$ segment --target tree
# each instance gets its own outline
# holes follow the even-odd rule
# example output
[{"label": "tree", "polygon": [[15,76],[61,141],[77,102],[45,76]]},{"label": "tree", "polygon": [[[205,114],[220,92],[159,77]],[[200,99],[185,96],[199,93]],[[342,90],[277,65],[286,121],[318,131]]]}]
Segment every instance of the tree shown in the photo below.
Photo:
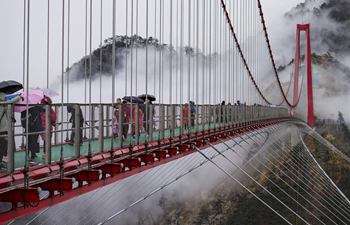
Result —
[{"label": "tree", "polygon": [[340,129],[343,134],[344,139],[345,139],[344,141],[348,144],[350,144],[350,131],[347,125],[346,124],[343,114],[340,111],[338,114],[338,123],[340,127]]},{"label": "tree", "polygon": [[345,122],[345,120],[343,116],[342,112],[339,111],[338,114],[338,120],[337,120],[339,124],[344,124]]}]

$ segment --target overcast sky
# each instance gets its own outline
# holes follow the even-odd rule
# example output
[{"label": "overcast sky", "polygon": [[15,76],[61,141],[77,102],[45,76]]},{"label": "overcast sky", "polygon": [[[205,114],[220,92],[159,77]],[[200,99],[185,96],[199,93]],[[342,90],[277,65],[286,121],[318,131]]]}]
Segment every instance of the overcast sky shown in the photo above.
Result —
[{"label": "overcast sky", "polygon": [[[0,41],[0,56],[1,80],[11,79],[22,80],[23,22],[23,0],[0,0],[0,26],[1,30]],[[46,56],[47,14],[47,0],[31,0],[30,35],[30,62],[31,86],[43,86],[46,82],[43,78],[46,74]],[[85,0],[71,0],[71,10],[72,14],[71,18],[70,49],[70,65],[80,59],[85,53],[84,32],[85,8]],[[50,7],[50,79],[52,80],[59,75],[61,56],[61,1],[57,0],[54,1],[50,0]],[[281,35],[280,31],[282,28],[281,19],[284,13],[302,0],[262,0],[262,3],[270,36],[273,41]],[[103,39],[110,37],[112,33],[111,26],[112,13],[111,6],[112,0],[103,0]],[[116,34],[125,34],[125,0],[116,0],[117,4],[117,15]],[[93,0],[94,7],[93,14],[93,30],[99,30],[100,26],[100,0]],[[145,12],[145,4],[146,0],[139,0],[140,17],[138,21],[144,21],[142,18]],[[92,39],[93,44],[93,48],[97,48],[100,40],[99,36],[99,32],[94,32]],[[149,0],[150,4],[150,21],[154,21],[154,0]],[[144,36],[146,27],[140,22],[138,29],[138,33]],[[154,22],[150,22],[150,32],[152,33],[154,29]],[[189,2],[185,0],[185,6]],[[295,29],[293,26],[289,29]],[[186,21],[186,15],[184,17]]]}]

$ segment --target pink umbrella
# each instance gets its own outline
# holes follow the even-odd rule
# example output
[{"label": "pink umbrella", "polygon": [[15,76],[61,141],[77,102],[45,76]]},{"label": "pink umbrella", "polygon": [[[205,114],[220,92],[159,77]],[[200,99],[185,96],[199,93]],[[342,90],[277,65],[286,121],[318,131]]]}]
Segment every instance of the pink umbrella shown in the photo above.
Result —
[{"label": "pink umbrella", "polygon": [[45,96],[52,97],[58,96],[59,94],[55,91],[51,89],[45,88],[43,89],[38,87],[32,90],[36,90],[34,91],[38,90],[43,92]]},{"label": "pink umbrella", "polygon": [[[17,112],[21,112],[27,109],[26,104],[40,104],[42,99],[44,98],[44,92],[41,90],[37,90],[29,89],[28,92],[28,97],[27,95],[27,91],[25,90],[21,90],[19,93],[22,98],[23,99],[18,102],[17,101],[15,108],[14,106],[14,111]],[[29,108],[33,107],[33,105],[32,105],[27,108]]]}]

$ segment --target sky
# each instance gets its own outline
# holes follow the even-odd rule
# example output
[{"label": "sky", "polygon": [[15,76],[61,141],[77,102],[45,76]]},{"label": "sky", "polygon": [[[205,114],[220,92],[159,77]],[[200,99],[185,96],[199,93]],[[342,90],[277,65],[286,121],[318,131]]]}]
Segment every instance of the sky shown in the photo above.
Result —
[{"label": "sky", "polygon": [[[0,26],[2,35],[0,35],[0,66],[2,71],[1,80],[11,79],[22,80],[23,70],[23,0],[0,0]],[[31,0],[30,23],[30,86],[45,86],[47,80],[42,78],[48,73],[46,67],[47,37],[47,0]],[[85,0],[71,0],[71,7],[70,52],[69,66],[85,55],[84,27],[85,13]],[[61,1],[50,1],[50,61],[49,72],[51,81],[57,79],[60,73],[61,68],[61,64],[56,62],[61,62]],[[269,34],[272,41],[278,39],[279,35],[280,21],[284,13],[301,1],[299,0],[285,0],[281,1],[271,0],[262,0],[263,9],[265,13]],[[103,0],[103,39],[111,37],[112,0]],[[125,0],[116,0],[117,4],[117,15],[116,34],[125,34]],[[93,30],[100,30],[100,0],[93,0]],[[98,48],[100,41],[99,32],[93,32],[92,41],[93,49]],[[141,21],[145,11],[145,1],[139,0],[140,17],[138,21]],[[140,22],[138,29],[139,34],[145,34],[145,25]],[[149,13],[149,20],[154,21],[154,9],[150,6]],[[154,29],[153,23],[150,22],[150,34]],[[150,5],[155,1],[150,0]],[[184,16],[184,22],[186,22],[186,16]],[[65,67],[68,63],[65,59]],[[128,2],[130,8],[131,1]],[[185,5],[189,1],[184,1]],[[124,18],[119,21],[118,18]]]},{"label": "sky", "polygon": [[[28,72],[23,65],[23,10],[24,0],[1,0],[0,5],[0,26],[4,35],[0,35],[0,67],[2,71],[1,80],[13,79],[23,83],[25,87],[28,79],[29,88],[46,88],[48,82],[48,87],[60,95],[53,98],[53,102],[85,102],[88,97],[89,88],[84,89],[84,82],[80,81],[62,85],[62,69],[70,68],[84,56],[89,54],[90,34],[89,19],[88,15],[87,33],[85,35],[85,10],[89,13],[89,6],[85,9],[85,3],[91,0],[65,0],[64,56],[62,58],[62,1],[40,0],[30,0],[30,8],[29,57]],[[146,0],[116,0],[116,18],[115,31],[116,35],[122,35],[136,33],[144,38],[148,28],[148,35],[161,39],[160,42],[179,47],[180,39],[175,33],[182,20],[184,27],[183,34],[184,38],[182,46],[188,46],[188,10],[191,6],[191,23],[196,25],[195,11],[199,12],[198,20],[203,21],[202,7],[211,7],[213,13],[217,13],[217,18],[222,18],[222,22],[212,19],[213,30],[210,35],[213,43],[220,30],[217,24],[227,25],[220,9],[220,2],[215,0],[210,1],[167,0],[149,0],[149,22],[146,21]],[[279,59],[290,60],[293,56],[294,43],[287,43],[287,47],[284,46],[283,37],[290,36],[295,32],[295,24],[287,26],[283,22],[283,15],[302,0],[287,0],[281,1],[261,0],[267,27],[276,61],[280,66],[283,62]],[[146,93],[144,86],[145,74],[143,70],[137,73],[131,88],[131,79],[127,79],[135,68],[145,68],[144,60],[140,60],[132,65],[125,66],[127,72],[117,71],[115,96],[113,95],[111,76],[103,76],[101,86],[105,88],[98,94],[93,89],[99,90],[100,85],[97,79],[92,82],[92,102],[108,102],[118,96],[131,95]],[[205,95],[205,89],[201,88],[206,83],[205,79],[190,81],[191,85],[186,82],[182,85],[178,86],[179,81],[169,80],[169,71],[163,71],[162,91],[156,90],[161,72],[150,68],[150,73],[154,73],[153,80],[148,80],[150,91],[157,97],[160,102],[170,102],[172,98],[177,102],[178,94],[182,90],[189,90],[186,85],[197,92],[192,91],[191,95],[179,97],[181,102],[188,98],[203,102],[207,102]],[[91,50],[100,47],[100,41],[112,37],[112,6],[113,0],[92,0]],[[220,91],[215,90],[215,81],[211,81],[209,88],[218,93],[215,102],[225,99],[229,102],[242,98],[236,94],[234,98],[229,100],[228,90],[232,89],[239,93],[247,93],[249,88],[244,85],[234,88],[230,80],[222,83],[220,77]],[[226,1],[235,27],[243,27],[239,20],[245,20],[249,15],[241,9],[248,7],[241,4],[251,2],[256,4],[256,0]],[[202,34],[202,26],[198,24],[198,28],[192,27],[190,34],[192,33],[190,46],[198,45],[199,51],[208,54],[201,44],[202,38],[194,37],[196,33]],[[272,69],[267,57],[261,60],[261,64],[268,65],[263,73]],[[173,1],[173,28],[170,30],[170,5]],[[68,46],[68,6],[70,1],[70,18],[69,49]],[[272,77],[264,80],[263,90],[274,79]],[[159,14],[160,1],[164,6],[163,16]],[[102,35],[100,38],[101,4],[102,3]],[[49,63],[47,64],[47,39],[49,43]],[[239,40],[242,45],[250,40],[249,33],[246,40]],[[172,85],[175,97],[171,97],[170,92]],[[181,13],[181,1],[184,5],[183,15]],[[48,25],[48,3],[50,3],[49,20]],[[164,27],[160,22],[160,15],[163,19]],[[236,84],[240,74],[236,72]],[[220,54],[226,53],[222,47]],[[258,19],[258,11],[256,6],[256,16]],[[243,29],[248,34],[250,29]],[[69,76],[74,76],[73,69]],[[139,11],[135,11],[137,3]],[[134,9],[133,15],[131,11],[132,5]],[[230,9],[237,10],[231,13]],[[47,31],[49,27],[49,39]],[[126,19],[128,24],[126,30]],[[174,82],[176,86],[169,83]],[[199,32],[194,30],[199,28]],[[155,73],[159,73],[158,78]]]}]

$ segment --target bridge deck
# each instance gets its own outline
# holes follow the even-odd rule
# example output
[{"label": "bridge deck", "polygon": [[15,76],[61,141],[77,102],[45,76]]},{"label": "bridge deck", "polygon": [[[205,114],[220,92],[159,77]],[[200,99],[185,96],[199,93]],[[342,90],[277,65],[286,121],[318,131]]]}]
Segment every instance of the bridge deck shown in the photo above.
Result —
[{"label": "bridge deck", "polygon": [[[74,146],[65,143],[62,145],[63,149],[63,156],[65,160],[74,158],[75,151]],[[25,163],[25,151],[16,151],[15,154],[15,168],[18,169],[23,168]],[[61,145],[56,145],[51,148],[51,156],[53,162],[58,162],[60,159]],[[91,145],[91,150],[92,154],[96,154],[102,152],[99,148],[99,141],[95,139],[90,141]],[[82,157],[88,155],[88,149],[89,141],[85,139],[82,145],[81,144],[80,151]],[[103,151],[109,151],[111,148],[111,144],[112,138],[107,136],[104,140],[104,147]],[[39,156],[35,160],[39,165],[44,164],[43,151],[44,147],[41,147],[41,151],[37,155]],[[126,147],[130,145],[130,144],[134,145],[135,141],[130,134],[127,139],[123,141],[123,146]],[[139,137],[139,144],[145,143],[148,137],[146,133],[142,133]],[[152,140],[160,140],[160,131],[153,131],[152,136],[153,134]],[[193,133],[197,131],[203,131],[203,125],[199,125],[198,129],[195,127],[191,128],[190,132]],[[164,133],[164,139],[170,138],[170,130],[165,128]],[[178,127],[174,129],[174,136],[180,136],[180,128]],[[120,146],[119,138],[114,138],[114,142],[113,146]],[[210,124],[210,130],[216,127],[220,127],[220,124]],[[209,124],[204,125],[204,130],[209,130]],[[188,134],[189,130],[185,130],[185,134]]]},{"label": "bridge deck", "polygon": [[[167,152],[166,158],[157,158],[157,156],[152,154],[153,161],[149,162],[141,163],[140,159],[138,155],[144,153],[143,149],[137,150],[133,149],[131,157],[123,155],[122,149],[115,149],[113,154],[115,155],[113,162],[124,162],[123,159],[134,159],[138,161],[137,165],[125,164],[123,169],[118,172],[114,175],[103,178],[94,168],[100,168],[99,165],[107,164],[111,162],[111,158],[106,158],[96,165],[93,165],[90,173],[86,168],[87,164],[85,158],[87,157],[82,157],[81,162],[86,162],[65,173],[65,180],[54,185],[51,181],[60,180],[57,169],[50,173],[51,178],[47,177],[41,177],[38,179],[32,179],[29,186],[35,188],[24,189],[11,185],[9,191],[0,194],[1,201],[12,202],[14,210],[7,211],[0,213],[0,222],[5,221],[33,213],[91,191],[125,178],[169,162],[196,152],[196,149],[189,147],[183,151],[178,151],[173,154],[168,151],[170,145],[164,143],[160,146],[155,145],[149,148],[149,152],[154,152],[158,150]],[[249,123],[238,126],[224,126],[219,129],[212,130],[211,134],[208,131],[200,132],[197,140],[191,131],[192,140],[189,142],[187,135],[183,137],[183,143],[192,143],[202,150],[210,146],[203,140],[209,140],[212,144],[219,143],[218,138],[225,140],[230,139],[230,136],[238,135],[288,120],[290,119],[278,118],[280,119],[274,119]],[[61,195],[53,192],[50,196],[43,199],[36,197],[37,187],[41,187],[45,190],[52,188],[57,191],[65,194]],[[72,187],[72,177],[76,178],[79,183],[78,187]],[[172,146],[179,150],[180,147],[178,139]],[[58,157],[60,147],[55,147],[55,157]],[[84,143],[85,154],[87,152],[87,143]],[[72,146],[65,146],[65,150],[69,149]],[[22,208],[20,204],[25,204],[27,207]],[[81,179],[89,182],[80,183]],[[69,188],[62,191],[62,189],[66,188],[69,183]],[[30,207],[29,203],[37,207]],[[95,140],[93,145],[97,146]],[[169,137],[169,130],[166,135]],[[93,178],[97,173],[98,177]],[[22,183],[23,187],[23,181],[18,180]],[[1,181],[5,178],[0,178]]]},{"label": "bridge deck", "polygon": [[[16,124],[10,124],[9,129],[8,156],[7,171],[0,176],[0,202],[10,202],[13,210],[8,209],[0,213],[0,223],[9,219],[26,215],[94,190],[106,185],[155,167],[186,156],[195,152],[197,148],[202,149],[209,147],[207,141],[217,144],[218,138],[225,140],[229,138],[226,134],[232,136],[240,134],[289,119],[287,110],[281,108],[261,106],[229,105],[225,106],[217,105],[197,105],[195,114],[186,114],[182,105],[166,105],[148,106],[143,110],[149,109],[150,115],[144,127],[145,120],[136,113],[135,121],[121,119],[120,113],[117,125],[113,125],[112,114],[117,111],[121,112],[126,105],[120,105],[114,106],[97,104],[92,107],[84,105],[75,104],[76,112],[83,106],[87,113],[84,125],[74,122],[76,129],[66,113],[67,107],[45,105],[47,122],[50,118],[50,108],[55,106],[55,111],[60,115],[54,131],[46,124],[45,131],[25,133],[17,120]],[[26,135],[38,135],[43,134],[47,137],[52,137],[51,142],[41,147],[35,164],[25,167],[26,151],[12,151],[21,138],[26,141]],[[136,139],[130,135],[120,143],[121,138],[114,138],[112,143],[111,135],[114,126],[118,126],[118,133],[122,133],[121,129],[128,125],[128,131],[135,129]],[[74,145],[59,142],[64,134],[68,136],[74,132],[78,134],[83,131],[89,139],[79,145],[79,135],[74,136]],[[151,137],[138,130],[144,130],[148,125],[155,128],[150,132]],[[74,121],[80,121],[80,113],[76,113]],[[9,115],[13,114],[11,104],[8,108]],[[46,151],[46,160],[42,158],[44,147]],[[137,113],[142,105],[135,105]],[[46,197],[42,199],[41,192],[45,192]],[[61,161],[61,149],[63,149],[63,161]],[[90,149],[92,158],[87,157]],[[34,208],[30,205],[39,205]],[[144,145],[147,140],[149,145]]]}]

